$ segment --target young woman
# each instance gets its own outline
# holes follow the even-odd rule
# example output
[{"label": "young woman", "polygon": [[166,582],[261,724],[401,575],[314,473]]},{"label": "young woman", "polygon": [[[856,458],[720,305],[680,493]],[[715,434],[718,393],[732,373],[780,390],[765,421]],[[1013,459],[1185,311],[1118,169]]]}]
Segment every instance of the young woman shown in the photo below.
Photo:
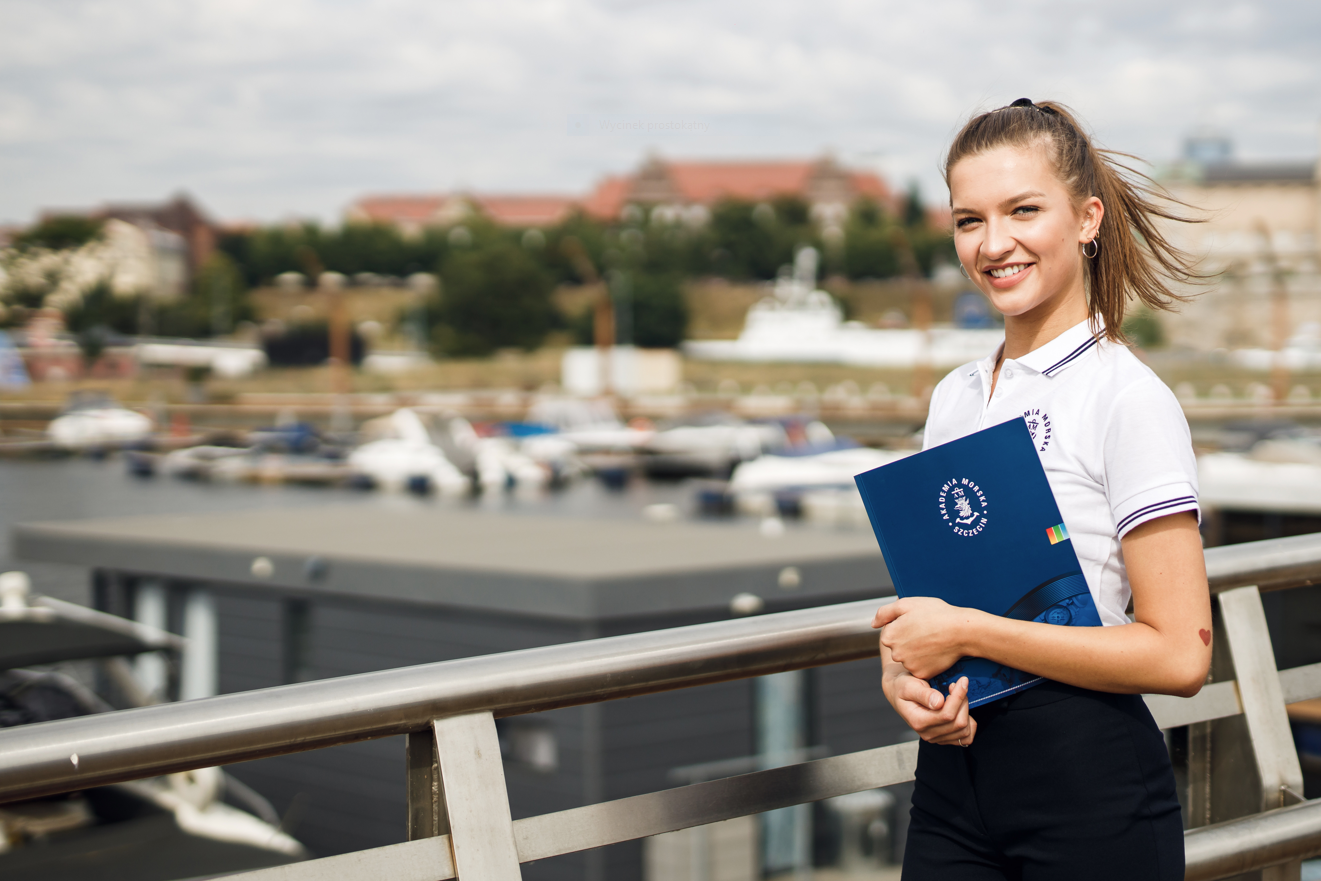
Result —
[{"label": "young woman", "polygon": [[[1211,612],[1198,525],[1196,470],[1187,424],[1173,394],[1124,344],[1121,327],[1129,298],[1162,309],[1178,298],[1167,281],[1197,279],[1190,262],[1162,233],[1159,221],[1182,219],[1160,205],[1145,179],[1112,162],[1063,105],[1022,100],[974,118],[958,133],[946,161],[957,253],[965,273],[1005,317],[1005,343],[995,354],[949,373],[933,393],[925,435],[928,448],[1016,417],[1026,419],[1105,627],[1068,627],[1008,619],[926,598],[904,598],[877,611],[885,696],[922,739],[903,873],[905,881],[980,879],[1183,879],[1181,818],[1167,751],[1140,694],[1195,695],[1210,664]],[[985,658],[1047,678],[1046,683],[969,711],[964,679],[945,697],[926,682],[965,655]]]}]

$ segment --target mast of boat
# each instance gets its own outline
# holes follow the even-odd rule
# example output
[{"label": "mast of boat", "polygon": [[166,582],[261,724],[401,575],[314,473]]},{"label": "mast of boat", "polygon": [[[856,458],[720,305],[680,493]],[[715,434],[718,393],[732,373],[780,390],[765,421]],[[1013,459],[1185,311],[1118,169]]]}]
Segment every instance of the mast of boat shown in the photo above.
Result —
[{"label": "mast of boat", "polygon": [[593,263],[578,238],[574,236],[567,236],[561,243],[561,250],[568,258],[584,285],[598,288],[597,295],[593,301],[593,340],[596,348],[602,398],[611,398],[613,391],[611,371],[612,351],[615,341],[615,330],[616,322],[613,301],[609,285],[603,282]]},{"label": "mast of boat", "polygon": [[1258,219],[1255,225],[1261,238],[1261,255],[1270,287],[1272,322],[1272,348],[1273,352],[1271,374],[1272,400],[1277,407],[1286,401],[1290,374],[1286,349],[1290,334],[1290,324],[1288,294],[1285,275],[1272,245],[1270,229],[1264,220]]}]

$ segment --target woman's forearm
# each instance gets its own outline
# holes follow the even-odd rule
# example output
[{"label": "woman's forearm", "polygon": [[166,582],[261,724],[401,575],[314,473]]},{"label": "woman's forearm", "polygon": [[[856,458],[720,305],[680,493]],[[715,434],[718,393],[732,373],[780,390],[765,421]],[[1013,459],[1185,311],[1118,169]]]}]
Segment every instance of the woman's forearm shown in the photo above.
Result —
[{"label": "woman's forearm", "polygon": [[890,659],[919,679],[931,679],[963,656],[979,657],[1068,684],[1114,693],[1162,693],[1187,696],[1198,692],[1210,665],[1211,608],[1196,517],[1182,512],[1134,527],[1122,542],[1131,585],[1135,623],[1101,627],[1068,627],[1008,619],[973,609],[955,607],[932,597],[906,597],[878,609],[872,626],[882,628],[881,643],[888,648]]},{"label": "woman's forearm", "polygon": [[1191,644],[1190,633],[1166,633],[1142,623],[1102,627],[1070,627],[1015,620],[974,611],[967,619],[962,645],[965,654],[986,659],[1061,682],[1095,690],[1119,693],[1159,693],[1189,696],[1197,693],[1205,679],[1206,665],[1202,654]]}]

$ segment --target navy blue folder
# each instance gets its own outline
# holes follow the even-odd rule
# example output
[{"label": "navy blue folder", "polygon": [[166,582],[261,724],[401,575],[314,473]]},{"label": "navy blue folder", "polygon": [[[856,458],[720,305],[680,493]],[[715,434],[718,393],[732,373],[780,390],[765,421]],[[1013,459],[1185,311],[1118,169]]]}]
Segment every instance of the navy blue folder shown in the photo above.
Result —
[{"label": "navy blue folder", "polygon": [[[1075,626],[1102,625],[1028,428],[1020,417],[855,476],[898,596],[935,596],[955,606],[970,607],[1011,618]],[[969,702],[973,707],[1033,686],[1042,678],[980,658],[964,658],[930,682],[944,693],[961,676],[969,677]]]}]

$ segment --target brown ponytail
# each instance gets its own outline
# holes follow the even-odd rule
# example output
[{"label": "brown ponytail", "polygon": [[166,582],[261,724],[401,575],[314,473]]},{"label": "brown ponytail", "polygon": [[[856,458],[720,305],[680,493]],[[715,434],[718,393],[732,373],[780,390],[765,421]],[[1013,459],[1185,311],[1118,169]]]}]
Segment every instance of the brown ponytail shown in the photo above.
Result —
[{"label": "brown ponytail", "polygon": [[943,173],[948,186],[950,171],[959,160],[1001,146],[1024,147],[1039,143],[1049,146],[1057,173],[1078,203],[1095,195],[1106,209],[1096,237],[1096,256],[1087,258],[1088,309],[1094,325],[1099,321],[1108,340],[1125,342],[1122,327],[1128,299],[1135,298],[1151,308],[1170,309],[1190,296],[1172,291],[1169,283],[1200,284],[1207,278],[1197,271],[1194,258],[1170,242],[1159,226],[1159,221],[1202,222],[1176,212],[1170,206],[1192,208],[1170,196],[1150,178],[1117,160],[1137,157],[1095,147],[1088,133],[1065,105],[1048,101],[1037,104],[1020,98],[1011,105],[973,117],[956,136],[945,159]]}]

